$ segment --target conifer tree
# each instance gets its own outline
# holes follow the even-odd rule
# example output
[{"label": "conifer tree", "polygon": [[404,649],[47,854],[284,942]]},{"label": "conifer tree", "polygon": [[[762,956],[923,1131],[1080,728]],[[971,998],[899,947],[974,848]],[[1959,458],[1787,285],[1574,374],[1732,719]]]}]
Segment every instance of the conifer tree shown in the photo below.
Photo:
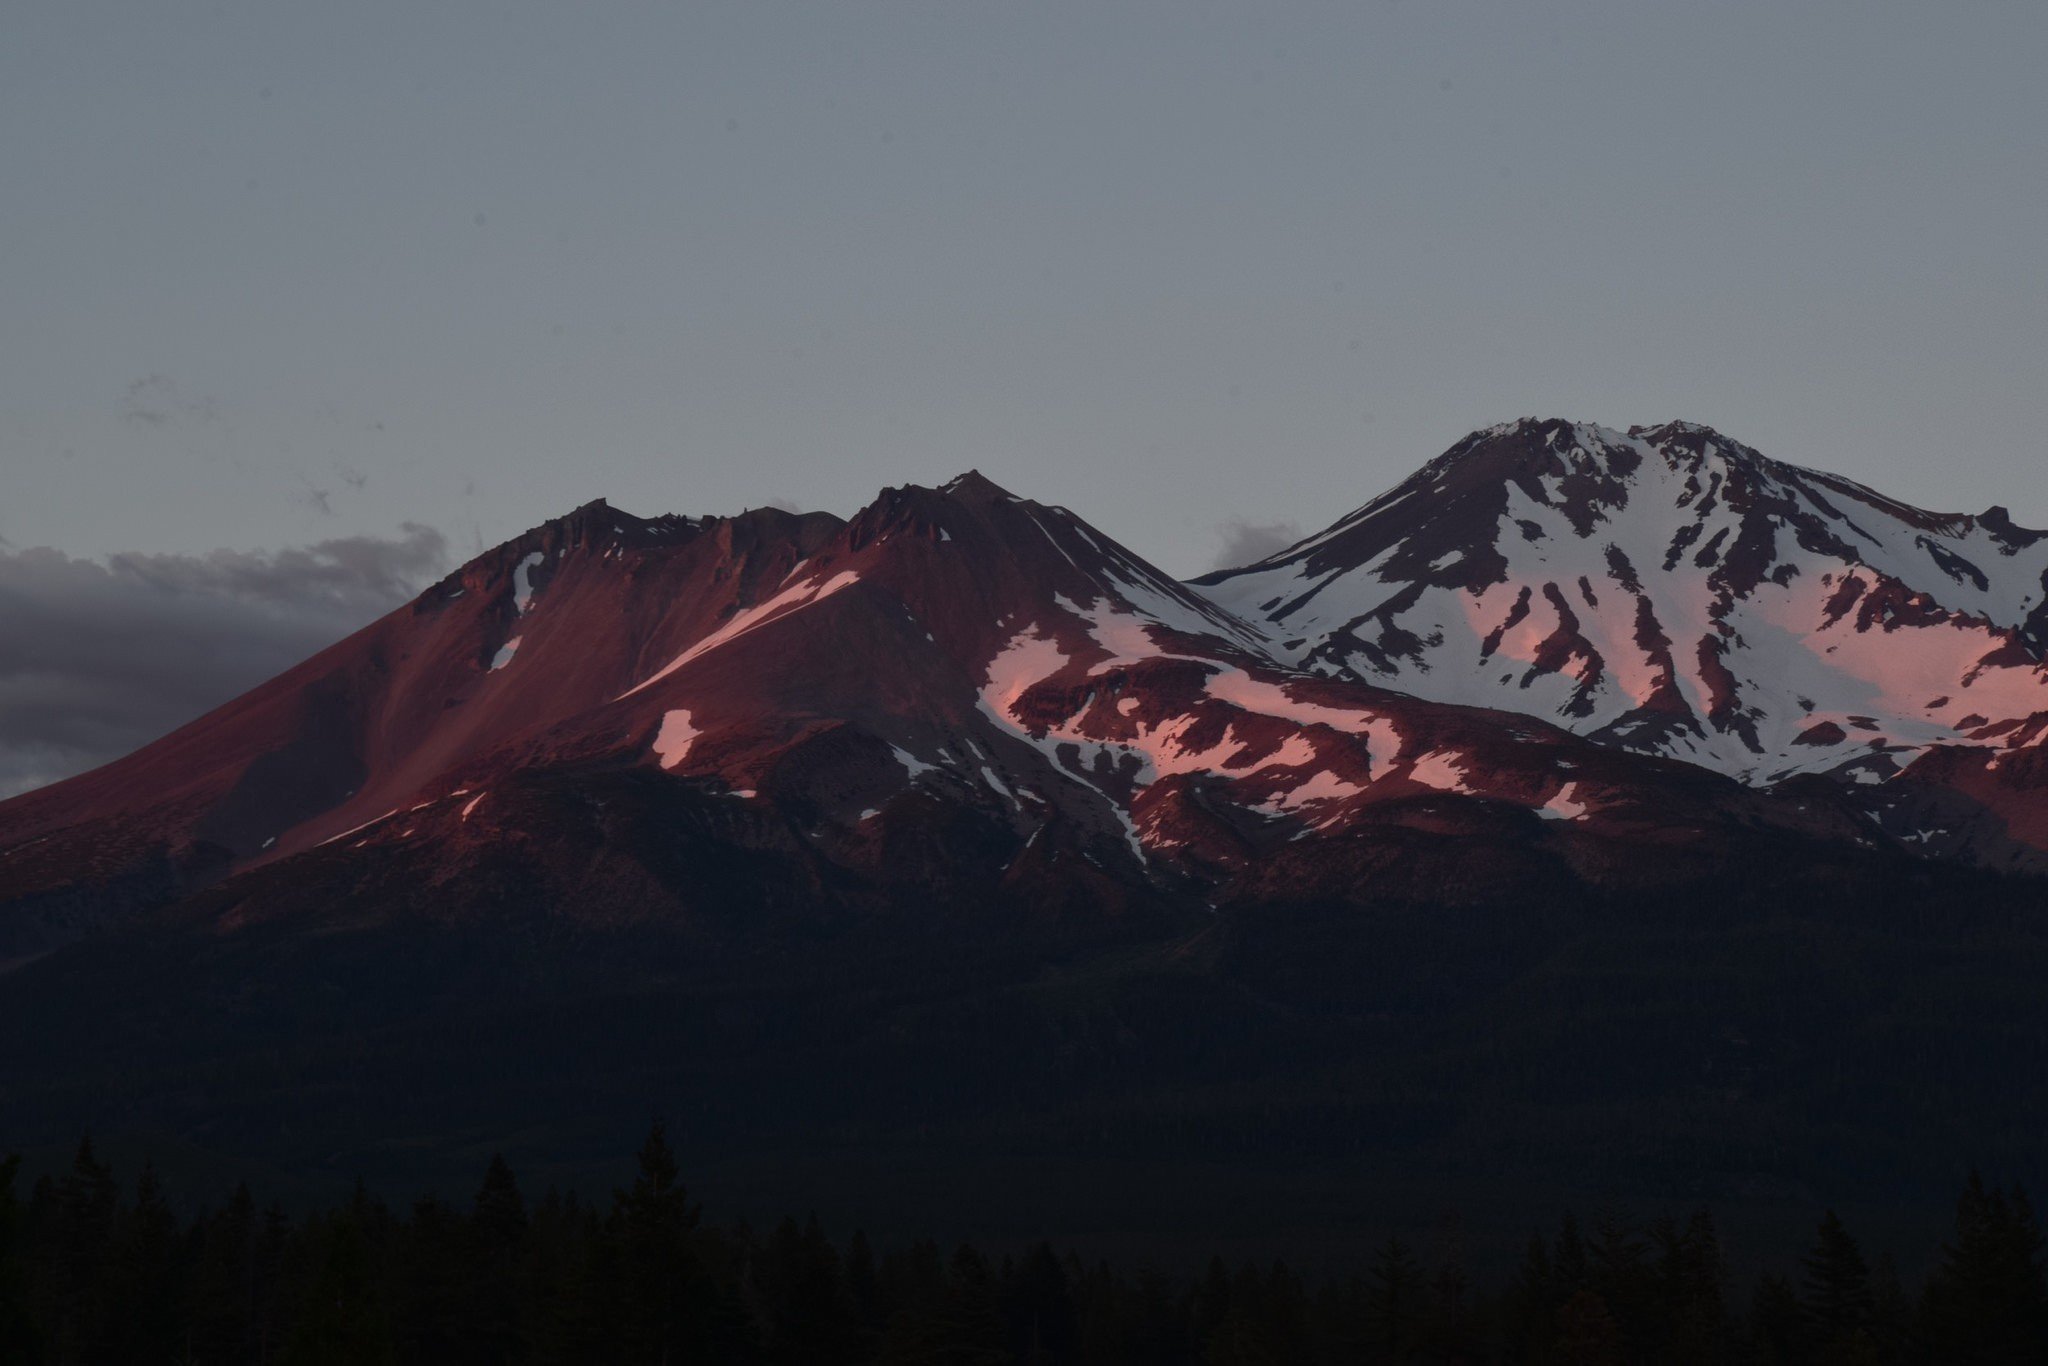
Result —
[{"label": "conifer tree", "polygon": [[530,1249],[533,1290],[521,1312],[528,1360],[536,1366],[569,1366],[605,1357],[606,1308],[599,1293],[600,1278],[610,1269],[599,1261],[597,1250],[601,1241],[595,1215],[574,1198],[551,1191],[533,1213]]},{"label": "conifer tree", "polygon": [[1812,1339],[1805,1310],[1794,1287],[1781,1276],[1766,1274],[1756,1283],[1749,1317],[1753,1356],[1760,1366],[1804,1366],[1811,1358]]},{"label": "conifer tree", "polygon": [[1616,1322],[1603,1296],[1586,1287],[1576,1292],[1558,1311],[1555,1350],[1558,1359],[1574,1366],[1622,1366],[1627,1359],[1622,1329]]},{"label": "conifer tree", "polygon": [[110,1258],[108,1300],[118,1310],[108,1324],[109,1353],[116,1360],[145,1360],[182,1339],[180,1320],[184,1297],[180,1274],[182,1268],[179,1221],[169,1206],[153,1166],[146,1164],[138,1177],[134,1201],[119,1214]]},{"label": "conifer tree", "polygon": [[474,1289],[474,1265],[465,1227],[457,1211],[444,1201],[432,1196],[416,1201],[396,1240],[392,1281],[393,1332],[403,1359],[466,1362],[475,1326],[467,1303]]},{"label": "conifer tree", "polygon": [[947,1267],[953,1319],[965,1359],[972,1360],[985,1355],[990,1360],[1003,1360],[1003,1327],[998,1300],[998,1288],[986,1257],[970,1245],[963,1245],[956,1249]]},{"label": "conifer tree", "polygon": [[[1309,1319],[1307,1294],[1301,1282],[1284,1261],[1275,1259],[1264,1278],[1258,1303],[1258,1318],[1268,1347],[1282,1360],[1306,1360],[1309,1354],[1308,1335]],[[1440,1317],[1446,1314],[1445,1295],[1456,1297],[1459,1302],[1448,1313],[1453,1319],[1462,1309],[1463,1275],[1461,1265],[1447,1261],[1448,1273],[1439,1277],[1436,1310]]]},{"label": "conifer tree", "polygon": [[202,1217],[196,1232],[188,1294],[188,1346],[191,1359],[206,1362],[235,1362],[259,1359],[254,1258],[257,1221],[255,1202],[246,1184],[239,1184],[223,1207]]},{"label": "conifer tree", "polygon": [[0,1361],[34,1362],[40,1355],[40,1340],[30,1316],[24,1247],[26,1239],[25,1215],[14,1189],[21,1162],[17,1155],[0,1160]]},{"label": "conifer tree", "polygon": [[515,1247],[526,1232],[528,1220],[525,1204],[513,1172],[501,1154],[493,1154],[473,1203],[472,1222],[481,1245],[486,1248],[500,1250]]},{"label": "conifer tree", "polygon": [[845,1278],[848,1294],[858,1331],[863,1340],[871,1339],[879,1330],[882,1319],[881,1288],[873,1250],[864,1232],[856,1229],[849,1242],[844,1261]]},{"label": "conifer tree", "polygon": [[1380,1250],[1370,1270],[1367,1298],[1367,1323],[1370,1344],[1380,1360],[1390,1363],[1412,1361],[1426,1306],[1426,1287],[1423,1269],[1408,1246],[1397,1237],[1390,1237]]},{"label": "conifer tree", "polygon": [[98,1158],[89,1136],[80,1140],[70,1169],[58,1182],[38,1182],[35,1222],[43,1251],[34,1261],[33,1297],[37,1303],[50,1356],[55,1361],[88,1360],[103,1354],[105,1337],[110,1325],[109,1287],[110,1257],[118,1211],[119,1189],[110,1168]]},{"label": "conifer tree", "polygon": [[1012,1350],[1020,1361],[1065,1364],[1073,1360],[1077,1345],[1078,1324],[1066,1270],[1048,1243],[1040,1242],[1029,1249],[1010,1278],[1004,1297]]},{"label": "conifer tree", "polygon": [[1472,1356],[1470,1292],[1472,1288],[1464,1266],[1461,1229],[1454,1218],[1440,1230],[1437,1268],[1430,1281],[1429,1310],[1425,1336],[1428,1356],[1433,1359],[1464,1360]]},{"label": "conifer tree", "polygon": [[285,1366],[384,1366],[398,1360],[388,1308],[383,1299],[375,1248],[377,1225],[381,1222],[360,1190],[351,1205],[306,1231],[315,1251],[314,1273],[281,1360]]},{"label": "conifer tree", "polygon": [[610,1235],[617,1263],[613,1269],[614,1307],[622,1349],[634,1360],[668,1364],[681,1360],[683,1335],[697,1287],[697,1267],[692,1235],[700,1220],[700,1209],[690,1203],[662,1123],[656,1121],[638,1155],[638,1171],[630,1188],[615,1195]]},{"label": "conifer tree", "polygon": [[287,1337],[286,1298],[288,1279],[288,1258],[294,1231],[289,1218],[280,1204],[273,1200],[266,1209],[251,1260],[251,1299],[256,1321],[253,1327],[256,1343],[255,1360],[262,1363],[274,1362]]},{"label": "conifer tree", "polygon": [[1979,1173],[1973,1171],[1959,1199],[1954,1238],[1944,1246],[1942,1262],[1927,1287],[1922,1318],[1925,1344],[1939,1361],[1965,1363],[2048,1360],[2048,1285],[2044,1285],[2042,1236],[2025,1192],[1986,1187]]},{"label": "conifer tree", "polygon": [[1889,1366],[1906,1361],[1913,1336],[1913,1306],[1900,1279],[1892,1254],[1883,1252],[1872,1264],[1873,1315],[1872,1326],[1877,1361]]},{"label": "conifer tree", "polygon": [[1702,1209],[1691,1215],[1671,1254],[1666,1283],[1669,1296],[1666,1354],[1674,1366],[1725,1360],[1729,1352],[1731,1328],[1726,1302],[1727,1274],[1717,1228],[1710,1212]]},{"label": "conifer tree", "polygon": [[800,1227],[793,1218],[785,1218],[749,1261],[748,1275],[754,1294],[757,1325],[767,1362],[800,1366],[827,1366],[849,1359],[847,1348],[854,1336],[854,1316],[839,1257],[814,1216]]},{"label": "conifer tree", "polygon": [[1590,1284],[1619,1328],[1624,1341],[1634,1344],[1644,1342],[1650,1335],[1657,1299],[1656,1278],[1649,1261],[1649,1250],[1636,1231],[1617,1211],[1602,1211],[1588,1249]]},{"label": "conifer tree", "polygon": [[1871,1329],[1874,1304],[1870,1271],[1858,1245],[1833,1210],[1826,1211],[1818,1227],[1814,1246],[1803,1260],[1802,1304],[1822,1356],[1849,1358],[1875,1349]]},{"label": "conifer tree", "polygon": [[494,1154],[472,1204],[466,1241],[471,1268],[464,1280],[464,1356],[480,1366],[506,1366],[518,1358],[527,1299],[523,1259],[529,1223],[525,1204],[514,1175],[501,1154]]},{"label": "conifer tree", "polygon": [[1218,1330],[1229,1316],[1231,1309],[1231,1277],[1221,1257],[1212,1255],[1205,1268],[1204,1274],[1193,1295],[1190,1307],[1190,1325],[1193,1338],[1198,1342],[1205,1341]]},{"label": "conifer tree", "polygon": [[1554,1288],[1560,1304],[1591,1283],[1590,1258],[1576,1217],[1568,1210],[1562,1218],[1553,1256]]},{"label": "conifer tree", "polygon": [[[880,1340],[876,1360],[882,1366],[940,1366],[994,1366],[1011,1360],[1003,1345],[1003,1325],[997,1308],[995,1288],[986,1260],[969,1247],[958,1248],[935,1286],[922,1274],[902,1281],[913,1297],[899,1305],[891,1315]],[[918,1271],[929,1270],[922,1248],[912,1262]]]},{"label": "conifer tree", "polygon": [[1728,1336],[1723,1267],[1718,1234],[1708,1211],[1696,1211],[1682,1226],[1673,1216],[1658,1217],[1647,1228],[1650,1247],[1648,1273],[1656,1285],[1651,1310],[1642,1329],[1641,1345],[1674,1366],[1723,1360]]},{"label": "conifer tree", "polygon": [[1556,1275],[1546,1240],[1540,1234],[1532,1235],[1505,1305],[1506,1326],[1515,1361],[1541,1361],[1547,1359],[1557,1331],[1557,1311],[1563,1306],[1557,1296]]}]

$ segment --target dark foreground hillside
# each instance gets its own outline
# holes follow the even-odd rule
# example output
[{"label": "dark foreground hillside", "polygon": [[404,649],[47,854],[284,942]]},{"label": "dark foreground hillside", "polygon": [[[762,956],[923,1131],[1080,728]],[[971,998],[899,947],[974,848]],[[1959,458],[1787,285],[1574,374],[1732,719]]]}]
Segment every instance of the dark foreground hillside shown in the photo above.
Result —
[{"label": "dark foreground hillside", "polygon": [[815,1216],[761,1227],[705,1221],[658,1125],[639,1150],[636,1171],[606,1199],[527,1195],[510,1166],[494,1156],[470,1200],[423,1196],[397,1208],[360,1189],[336,1205],[295,1216],[238,1186],[226,1200],[189,1216],[172,1209],[152,1168],[125,1184],[86,1142],[63,1173],[18,1191],[17,1161],[0,1162],[0,1360],[49,1366],[102,1362],[487,1364],[704,1361],[825,1366],[894,1363],[1027,1363],[1033,1366],[1172,1366],[1229,1363],[1921,1363],[2029,1362],[2048,1354],[2048,1292],[2041,1232],[2026,1194],[1969,1178],[1941,1244],[1915,1250],[1929,1270],[1903,1278],[1890,1256],[1872,1256],[1832,1210],[1781,1239],[1801,1251],[1762,1274],[1736,1269],[1715,1216],[1704,1208],[1632,1222],[1608,1213],[1584,1225],[1569,1215],[1527,1240],[1512,1270],[1474,1274],[1455,1224],[1414,1242],[1393,1235],[1335,1274],[1306,1273],[1282,1259],[1207,1260],[1191,1270],[1084,1258],[1041,1241],[1009,1248],[830,1236]]},{"label": "dark foreground hillside", "polygon": [[1710,1206],[1760,1255],[1832,1205],[1855,1217],[1875,1248],[1926,1247],[1972,1166],[2038,1185],[2048,1124],[2048,936],[2039,884],[1931,868],[1827,894],[1782,868],[1651,896],[1547,894],[1473,906],[1254,902],[1060,917],[1021,903],[893,907],[884,915],[785,917],[730,935],[671,925],[597,926],[529,906],[478,919],[276,919],[228,931],[159,918],[93,937],[0,977],[0,1113],[34,1162],[61,1163],[80,1132],[212,1181],[247,1177],[287,1197],[329,1200],[359,1178],[387,1196],[459,1187],[497,1150],[536,1183],[603,1190],[616,1155],[658,1114],[699,1191],[719,1211],[764,1218],[795,1207],[887,1236],[1059,1238],[1093,1250],[1173,1256],[1191,1246],[1331,1262],[1359,1256],[1392,1229],[1460,1219],[1477,1259],[1512,1259],[1529,1227],[1561,1208]]}]

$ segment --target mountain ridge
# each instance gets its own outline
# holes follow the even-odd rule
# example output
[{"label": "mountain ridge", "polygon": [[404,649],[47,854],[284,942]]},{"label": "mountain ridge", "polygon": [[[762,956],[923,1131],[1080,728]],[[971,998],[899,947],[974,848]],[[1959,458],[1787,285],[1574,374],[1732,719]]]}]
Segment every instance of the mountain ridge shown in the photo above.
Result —
[{"label": "mountain ridge", "polygon": [[[154,869],[152,886],[198,886],[333,847],[369,856],[411,840],[467,850],[494,821],[495,790],[519,772],[654,770],[719,808],[742,805],[768,822],[750,838],[790,851],[825,884],[894,885],[905,870],[947,887],[969,866],[973,881],[1033,866],[1050,896],[1215,896],[1234,883],[1339,888],[1357,860],[1329,852],[1349,840],[1395,849],[1424,831],[1489,852],[1448,885],[1503,884],[1539,863],[1579,876],[1637,878],[1608,846],[1643,830],[1712,864],[1755,839],[1808,840],[1855,858],[1880,842],[1843,810],[1726,785],[1707,773],[1621,753],[1525,718],[1444,705],[1302,668],[1235,612],[1159,571],[1067,510],[1017,497],[972,470],[937,488],[891,487],[851,519],[759,509],[726,518],[633,518],[596,499],[477,556],[404,607],[273,681],[110,767],[0,805],[0,900],[18,901]],[[1370,855],[1378,877],[1423,896],[1447,864]],[[954,831],[914,859],[893,851],[942,827]],[[65,933],[0,926],[26,943]]]},{"label": "mountain ridge", "polygon": [[[647,766],[739,802],[765,803],[835,868],[850,858],[871,877],[893,801],[914,792],[1033,849],[1046,825],[1111,881],[1212,889],[1269,862],[1310,888],[1333,837],[1434,824],[1585,870],[1619,866],[1588,851],[1599,834],[1712,824],[2022,869],[2048,866],[2048,810],[2037,743],[2048,733],[2048,539],[1995,510],[1973,517],[1926,514],[1853,482],[1772,459],[1695,422],[1617,428],[1525,418],[1476,430],[1391,490],[1295,545],[1249,565],[1178,583],[1064,508],[1020,498],[972,469],[936,487],[889,487],[851,518],[760,508],[727,517],[633,517],[598,498],[479,554],[378,623],[117,764],[0,805],[0,899],[93,900],[92,886],[192,887],[337,843],[364,849],[415,833],[458,797],[464,826],[507,774],[527,768]],[[1903,657],[1922,675],[1924,698],[1875,698]],[[1458,797],[1535,815],[1537,828],[1503,832]],[[1736,778],[1747,793],[1633,755]],[[1827,696],[1845,677],[1863,696]]]}]

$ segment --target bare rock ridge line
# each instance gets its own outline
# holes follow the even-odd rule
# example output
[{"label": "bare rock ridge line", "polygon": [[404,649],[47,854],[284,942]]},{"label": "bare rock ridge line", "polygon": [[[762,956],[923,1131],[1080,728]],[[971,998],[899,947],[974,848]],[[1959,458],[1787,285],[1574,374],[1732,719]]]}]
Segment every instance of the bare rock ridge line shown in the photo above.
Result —
[{"label": "bare rock ridge line", "polygon": [[219,915],[259,919],[285,895],[279,869],[318,870],[332,887],[405,873],[394,902],[487,905],[505,894],[505,861],[563,902],[689,915],[732,895],[857,906],[908,893],[1112,906],[1146,898],[1353,896],[1364,886],[1426,898],[1481,898],[1537,878],[1616,884],[1686,877],[1790,847],[1816,866],[1926,857],[2036,870],[2048,851],[2039,748],[2048,711],[2048,539],[2003,514],[1940,518],[1680,422],[1628,431],[1533,419],[1476,432],[1387,494],[1275,557],[1181,584],[1067,510],[1017,497],[972,471],[938,488],[892,487],[851,519],[762,508],[731,517],[633,517],[596,500],[477,557],[401,610],[118,763],[0,805],[0,939],[27,953],[103,918],[226,884]]}]

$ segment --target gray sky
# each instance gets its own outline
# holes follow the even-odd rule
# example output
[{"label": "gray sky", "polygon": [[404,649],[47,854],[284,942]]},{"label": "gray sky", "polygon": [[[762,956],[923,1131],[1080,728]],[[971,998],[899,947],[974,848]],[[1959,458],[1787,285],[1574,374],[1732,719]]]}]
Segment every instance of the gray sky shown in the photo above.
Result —
[{"label": "gray sky", "polygon": [[2048,525],[2048,266],[2048,5],[1955,3],[1044,3],[177,3],[14,0],[0,38],[0,539],[80,557],[290,548],[359,537],[412,546],[402,522],[438,528],[458,556],[601,494],[636,514],[725,512],[774,500],[849,513],[884,483],[937,482],[971,465],[1022,493],[1071,506],[1172,571],[1192,575],[1275,523],[1319,527],[1483,424],[1532,413],[1628,424],[1682,417],[1946,511],[2006,502],[2023,522]]}]

